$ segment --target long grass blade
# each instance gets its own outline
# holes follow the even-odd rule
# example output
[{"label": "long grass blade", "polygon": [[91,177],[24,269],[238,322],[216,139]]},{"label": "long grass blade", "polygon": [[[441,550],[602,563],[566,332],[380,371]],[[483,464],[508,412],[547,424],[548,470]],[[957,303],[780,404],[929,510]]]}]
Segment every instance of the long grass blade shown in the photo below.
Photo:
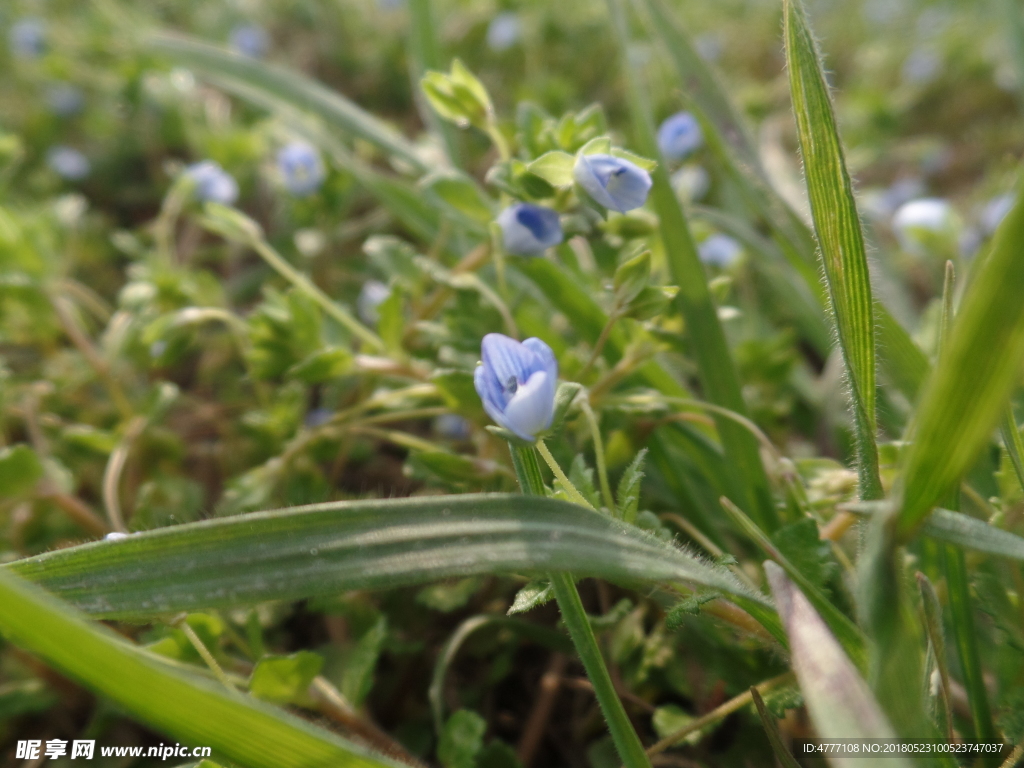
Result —
[{"label": "long grass blade", "polygon": [[364,748],[251,697],[228,690],[209,679],[177,669],[124,640],[7,570],[0,572],[0,627],[6,639],[116,703],[134,718],[191,746],[210,746],[220,756],[252,768],[299,768],[316,765],[335,765],[350,768],[395,768],[401,764],[384,757],[374,756]]},{"label": "long grass blade", "polygon": [[863,236],[827,85],[810,29],[798,0],[785,0],[784,35],[791,94],[814,223],[854,407],[857,430],[858,465],[861,497],[869,499],[881,498],[883,491],[879,474],[876,440],[875,325],[872,295]]},{"label": "long grass blade", "polygon": [[297,599],[352,589],[385,588],[459,575],[513,573],[542,576],[554,570],[627,582],[678,582],[716,588],[771,622],[773,613],[766,599],[741,585],[729,571],[625,524],[557,500],[500,494],[468,495],[330,503],[204,521],[135,534],[123,540],[95,542],[44,554],[5,566],[91,614],[102,617],[139,618],[185,610],[239,606],[274,599]]},{"label": "long grass blade", "polygon": [[1024,238],[1024,207],[1018,202],[1000,225],[990,252],[964,296],[944,354],[926,385],[917,414],[914,441],[908,452],[902,480],[902,505],[898,515],[896,534],[904,541],[914,533],[935,505],[940,504],[955,488],[990,437],[1016,383],[1024,353],[1024,274],[1019,250]]}]

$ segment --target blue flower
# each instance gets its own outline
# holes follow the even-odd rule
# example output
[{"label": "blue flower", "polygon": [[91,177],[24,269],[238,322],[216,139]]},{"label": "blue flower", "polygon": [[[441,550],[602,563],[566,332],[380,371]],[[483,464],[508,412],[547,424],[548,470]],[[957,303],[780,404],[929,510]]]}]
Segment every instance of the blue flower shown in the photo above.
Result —
[{"label": "blue flower", "polygon": [[933,250],[944,241],[956,240],[959,230],[959,222],[951,205],[947,200],[939,198],[921,198],[904,203],[896,212],[892,221],[893,229],[902,249],[910,254],[921,255]]},{"label": "blue flower", "polygon": [[326,175],[324,165],[318,152],[314,147],[302,142],[293,142],[282,148],[277,155],[277,163],[286,187],[291,194],[301,197],[309,195],[316,191],[322,184]]},{"label": "blue flower", "polygon": [[502,229],[505,250],[509,253],[519,255],[538,255],[548,248],[562,242],[563,236],[558,214],[552,209],[530,204],[523,203],[513,205],[501,212],[496,221]]},{"label": "blue flower", "polygon": [[742,246],[733,238],[723,234],[713,234],[700,243],[698,247],[699,258],[703,263],[723,268],[727,268],[736,262],[742,252]]},{"label": "blue flower", "polygon": [[84,97],[81,89],[69,83],[60,82],[52,84],[46,91],[45,98],[47,106],[51,112],[59,117],[70,117],[80,112],[84,104]]},{"label": "blue flower", "polygon": [[237,183],[233,177],[225,171],[216,162],[205,160],[188,167],[185,172],[194,185],[194,194],[198,200],[206,202],[214,202],[226,205],[232,205],[237,199],[239,191]]},{"label": "blue flower", "polygon": [[370,325],[376,324],[379,318],[377,307],[390,296],[390,288],[382,282],[375,280],[368,280],[362,287],[357,300],[357,313],[364,322]]},{"label": "blue flower", "polygon": [[434,420],[434,430],[441,436],[448,439],[457,440],[467,440],[472,434],[472,428],[469,422],[464,418],[456,414],[442,414]]},{"label": "blue flower", "polygon": [[500,13],[494,17],[487,29],[486,40],[489,47],[496,52],[502,52],[512,47],[521,38],[522,26],[519,16],[514,12],[509,11]]},{"label": "blue flower", "polygon": [[682,160],[702,146],[703,142],[703,137],[700,125],[695,116],[691,112],[682,111],[671,116],[662,122],[658,130],[657,139],[658,145],[662,155],[668,160]]},{"label": "blue flower", "polygon": [[232,29],[229,36],[229,45],[237,52],[248,57],[259,59],[265,55],[269,47],[269,36],[263,28],[254,24],[241,24]]},{"label": "blue flower", "polygon": [[493,333],[485,335],[482,342],[482,363],[474,371],[474,384],[486,412],[500,426],[511,431],[524,440],[535,441],[538,433],[549,428],[552,422],[558,374],[557,361],[551,348],[539,338],[530,338],[521,343],[502,334]]},{"label": "blue flower", "polygon": [[46,159],[48,165],[53,171],[66,180],[77,181],[85,178],[89,174],[91,167],[89,160],[79,151],[70,147],[59,145],[53,147],[47,152]]},{"label": "blue flower", "polygon": [[45,47],[46,29],[43,20],[35,17],[28,17],[17,20],[10,28],[8,34],[9,45],[14,55],[19,58],[36,58],[43,54]]},{"label": "blue flower", "polygon": [[599,204],[609,209],[624,212],[641,207],[646,200],[653,183],[648,172],[628,160],[606,154],[580,154],[574,166],[573,175],[576,182]]}]

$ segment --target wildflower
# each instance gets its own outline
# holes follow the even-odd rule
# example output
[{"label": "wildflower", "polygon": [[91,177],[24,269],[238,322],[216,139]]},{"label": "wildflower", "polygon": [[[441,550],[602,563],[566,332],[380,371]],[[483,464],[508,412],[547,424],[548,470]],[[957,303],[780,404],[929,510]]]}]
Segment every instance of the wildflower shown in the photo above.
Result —
[{"label": "wildflower", "polygon": [[206,202],[214,202],[226,205],[232,205],[237,199],[239,191],[237,183],[233,177],[222,169],[220,165],[213,161],[205,160],[189,166],[185,172],[194,185],[194,194],[198,200]]},{"label": "wildflower", "polygon": [[548,248],[562,242],[563,234],[557,212],[548,208],[530,204],[522,203],[509,206],[498,216],[497,221],[502,231],[505,250],[509,253],[519,255],[538,255]]},{"label": "wildflower", "polygon": [[255,24],[240,24],[232,29],[229,36],[229,43],[232,49],[245,56],[258,59],[264,57],[269,47],[269,36],[263,28]]},{"label": "wildflower", "polygon": [[598,153],[588,155],[580,154],[576,161],[573,171],[574,180],[599,204],[606,208],[622,212],[626,212],[642,206],[646,200],[652,185],[650,174],[630,161],[611,155]]},{"label": "wildflower", "polygon": [[25,59],[36,58],[42,55],[45,49],[46,28],[43,20],[36,17],[25,17],[13,23],[8,32],[8,42],[12,52],[16,57]]},{"label": "wildflower", "polygon": [[690,112],[682,111],[671,116],[662,122],[658,130],[657,139],[659,148],[663,156],[668,160],[682,160],[702,146],[703,138],[700,124],[694,115]]},{"label": "wildflower", "polygon": [[69,83],[60,82],[52,85],[46,90],[45,97],[47,106],[51,112],[59,117],[70,117],[80,112],[84,104],[84,98],[81,89]]},{"label": "wildflower", "polygon": [[519,17],[516,13],[510,11],[500,13],[494,17],[488,27],[486,35],[486,42],[491,49],[496,52],[502,52],[512,47],[520,39],[522,31],[522,25]]},{"label": "wildflower", "polygon": [[327,408],[319,407],[309,410],[304,419],[304,426],[310,429],[314,429],[327,423],[334,417],[334,412]]},{"label": "wildflower", "polygon": [[733,238],[727,235],[717,233],[708,237],[698,245],[699,258],[703,263],[722,268],[727,268],[736,262],[742,252],[742,246]]},{"label": "wildflower", "polygon": [[549,428],[552,424],[558,373],[558,365],[553,352],[547,344],[538,338],[530,338],[521,343],[501,334],[493,333],[485,335],[482,342],[482,362],[474,371],[474,383],[485,410],[495,422],[525,440],[535,441],[538,433]]},{"label": "wildflower", "polygon": [[390,296],[390,290],[388,286],[378,280],[368,280],[362,287],[357,300],[357,312],[360,318],[367,324],[375,325],[379,318],[377,307]]},{"label": "wildflower", "polygon": [[434,420],[434,430],[442,437],[454,440],[466,440],[471,436],[472,432],[470,423],[464,418],[455,414],[442,414]]},{"label": "wildflower", "polygon": [[904,203],[896,212],[891,223],[901,248],[909,253],[921,254],[930,250],[941,241],[955,237],[958,228],[954,211],[948,201],[938,198],[922,198]]},{"label": "wildflower", "polygon": [[939,54],[933,50],[922,48],[918,48],[911,52],[903,64],[901,71],[903,82],[914,85],[923,85],[935,79],[940,73],[942,66],[942,60]]},{"label": "wildflower", "polygon": [[284,180],[285,186],[291,194],[300,197],[310,195],[320,187],[325,177],[325,169],[319,153],[314,147],[302,142],[293,142],[282,148],[277,155],[278,168]]},{"label": "wildflower", "polygon": [[89,174],[91,167],[89,160],[79,151],[70,147],[59,145],[53,147],[47,152],[46,159],[48,166],[56,173],[63,178],[70,181],[77,181],[85,178]]}]

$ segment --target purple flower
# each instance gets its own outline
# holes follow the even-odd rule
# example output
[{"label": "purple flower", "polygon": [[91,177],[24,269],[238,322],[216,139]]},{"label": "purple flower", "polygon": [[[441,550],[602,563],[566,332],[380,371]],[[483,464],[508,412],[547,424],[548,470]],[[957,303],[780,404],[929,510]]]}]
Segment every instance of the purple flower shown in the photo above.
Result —
[{"label": "purple flower", "polygon": [[382,282],[375,280],[369,280],[363,284],[357,300],[357,313],[362,320],[369,325],[373,325],[377,323],[379,316],[377,308],[382,303],[390,296],[390,288]]},{"label": "purple flower", "polygon": [[315,148],[303,142],[292,142],[281,149],[277,155],[277,163],[286,187],[291,194],[299,197],[308,196],[317,190],[323,182],[326,174],[323,162],[319,153]]},{"label": "purple flower", "polygon": [[263,28],[254,24],[241,24],[232,29],[229,36],[229,45],[237,52],[248,57],[258,59],[264,57],[269,47],[269,36]]},{"label": "purple flower", "polygon": [[521,343],[502,334],[492,333],[484,337],[482,343],[482,362],[474,371],[474,384],[486,412],[499,425],[527,441],[536,441],[538,433],[550,428],[553,417],[558,374],[557,361],[551,348],[539,338],[530,338]]},{"label": "purple flower", "polygon": [[523,203],[513,205],[501,212],[496,221],[502,229],[505,250],[509,253],[519,255],[538,255],[548,248],[561,243],[563,236],[558,214],[552,209],[530,204]]},{"label": "purple flower", "polygon": [[11,51],[16,57],[25,59],[36,58],[42,55],[45,49],[46,28],[43,20],[36,17],[25,17],[13,23],[8,32],[8,41]]},{"label": "purple flower", "polygon": [[70,147],[59,145],[53,147],[47,152],[46,159],[47,163],[52,170],[66,180],[77,181],[85,178],[89,174],[91,167],[89,160],[79,151]]},{"label": "purple flower", "polygon": [[706,238],[698,247],[699,258],[703,263],[723,268],[727,268],[736,262],[742,252],[742,246],[733,238],[724,234],[716,233]]},{"label": "purple flower", "polygon": [[668,160],[681,160],[691,154],[703,145],[703,137],[700,125],[695,116],[691,112],[682,111],[671,116],[662,122],[658,130],[657,139],[658,145],[662,155]]},{"label": "purple flower", "polygon": [[185,172],[194,185],[194,192],[196,199],[205,202],[214,202],[226,205],[231,205],[237,200],[239,191],[237,183],[233,177],[222,169],[220,165],[213,161],[206,160],[194,164],[188,167]]},{"label": "purple flower", "polygon": [[81,89],[69,83],[59,82],[48,87],[45,93],[45,98],[47,106],[51,112],[59,117],[70,117],[80,112],[84,104],[84,97]]},{"label": "purple flower", "polygon": [[514,12],[508,11],[500,13],[494,17],[487,29],[486,40],[489,47],[496,52],[502,52],[512,47],[521,38],[522,26],[519,16]]},{"label": "purple flower", "polygon": [[587,155],[580,154],[577,159],[573,171],[574,180],[600,205],[623,213],[641,207],[646,200],[652,184],[649,173],[630,161],[612,155],[599,153]]}]

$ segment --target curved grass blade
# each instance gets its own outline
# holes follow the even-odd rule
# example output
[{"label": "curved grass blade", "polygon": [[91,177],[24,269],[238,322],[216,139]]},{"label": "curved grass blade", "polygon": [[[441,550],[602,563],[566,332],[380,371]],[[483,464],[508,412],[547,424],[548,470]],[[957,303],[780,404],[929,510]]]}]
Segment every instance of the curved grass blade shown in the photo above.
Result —
[{"label": "curved grass blade", "polygon": [[857,430],[858,468],[861,498],[876,499],[884,495],[879,474],[876,441],[875,325],[871,288],[863,236],[827,85],[816,48],[799,0],[785,0],[784,21],[785,46],[791,93],[812,213],[840,343],[853,400]]},{"label": "curved grass blade", "polygon": [[964,297],[942,357],[927,383],[915,419],[915,439],[908,451],[902,481],[902,504],[896,523],[896,536],[904,542],[915,532],[935,505],[941,503],[956,487],[984,445],[988,443],[1016,383],[1024,353],[1024,264],[1020,259],[1020,247],[1024,240],[1024,206],[1018,202],[1000,225],[986,261],[981,264]]},{"label": "curved grass blade", "polygon": [[277,599],[298,599],[352,589],[387,588],[459,575],[513,573],[542,576],[554,570],[627,582],[680,582],[718,589],[762,622],[774,623],[769,601],[744,586],[727,570],[625,524],[562,501],[502,494],[468,494],[452,496],[328,503],[211,520],[135,534],[123,540],[95,542],[31,557],[6,566],[91,614],[108,618],[141,618],[178,611],[230,607]]},{"label": "curved grass blade", "polygon": [[[674,282],[679,286],[678,302],[685,320],[687,332],[698,365],[704,396],[715,404],[744,415],[747,413],[738,376],[683,209],[673,189],[656,141],[651,110],[641,78],[629,56],[629,31],[621,0],[607,0],[612,25],[618,44],[620,61],[626,76],[630,110],[638,149],[642,155],[660,160],[652,175],[651,201],[660,221],[661,237]],[[763,527],[771,531],[778,527],[778,515],[772,499],[767,475],[761,461],[757,442],[746,430],[724,418],[716,417],[716,426],[743,493],[743,505]]]},{"label": "curved grass blade", "polygon": [[768,710],[756,686],[751,686],[749,690],[760,720],[767,736],[773,752],[779,764],[784,768],[801,768],[786,746],[774,717]]},{"label": "curved grass blade", "polygon": [[188,744],[212,747],[216,754],[250,768],[303,768],[316,765],[334,765],[349,768],[398,768],[400,764],[371,752],[326,730],[319,729],[294,716],[200,676],[175,668],[133,645],[7,570],[0,572],[0,628],[6,639],[119,705],[135,719]]},{"label": "curved grass blade", "polygon": [[399,159],[421,173],[428,170],[409,142],[391,127],[346,98],[315,81],[292,71],[245,56],[180,34],[158,33],[148,39],[148,47],[203,76],[211,75],[231,77],[257,89],[265,91],[301,110],[316,114],[332,126],[351,136],[363,139],[387,154]]},{"label": "curved grass blade", "polygon": [[[810,717],[820,738],[859,738],[894,739],[896,735],[867,685],[824,622],[804,595],[775,563],[767,561],[764,567],[790,643],[790,656]],[[829,758],[830,764],[839,768],[874,768],[878,762],[875,756],[844,755],[840,758]],[[910,761],[898,755],[891,757],[892,768],[913,768]]]}]

